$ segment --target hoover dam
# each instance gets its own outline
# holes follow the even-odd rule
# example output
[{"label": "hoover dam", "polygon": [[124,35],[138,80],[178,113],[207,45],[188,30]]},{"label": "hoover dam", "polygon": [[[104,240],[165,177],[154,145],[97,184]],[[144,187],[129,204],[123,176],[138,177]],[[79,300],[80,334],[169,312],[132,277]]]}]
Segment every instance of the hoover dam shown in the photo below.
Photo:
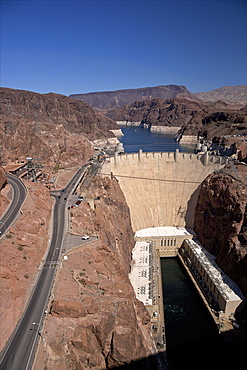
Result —
[{"label": "hoover dam", "polygon": [[207,152],[203,154],[180,153],[178,150],[174,153],[160,152],[145,152],[139,151],[139,153],[116,155],[109,160],[102,168],[102,175],[110,176],[112,173],[118,180],[125,197],[130,210],[132,227],[135,232],[139,230],[151,227],[170,226],[176,226],[185,227],[193,229],[194,211],[200,185],[203,180],[211,173],[224,167],[226,163],[226,159],[222,157],[209,156]]},{"label": "hoover dam", "polygon": [[173,257],[178,256],[191,278],[198,291],[220,330],[229,330],[227,326],[244,299],[238,287],[218,267],[214,261],[214,256],[210,255],[199,242],[193,230],[194,222],[194,213],[200,187],[203,180],[210,174],[223,168],[227,162],[227,158],[210,155],[208,152],[197,154],[174,152],[144,152],[140,149],[139,153],[124,154],[120,155],[116,154],[105,162],[101,171],[101,176],[115,176],[125,196],[130,212],[132,227],[135,233],[136,244],[132,252],[132,263],[129,277],[137,297],[145,305],[151,316],[152,334],[158,349],[162,350],[166,348],[163,301],[162,280],[160,262],[160,257]]}]

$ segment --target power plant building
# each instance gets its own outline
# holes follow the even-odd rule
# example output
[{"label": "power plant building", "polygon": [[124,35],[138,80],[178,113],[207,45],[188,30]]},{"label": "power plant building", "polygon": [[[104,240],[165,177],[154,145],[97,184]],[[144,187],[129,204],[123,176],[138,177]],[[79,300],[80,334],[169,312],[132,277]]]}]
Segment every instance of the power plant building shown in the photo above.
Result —
[{"label": "power plant building", "polygon": [[132,252],[132,263],[131,272],[129,276],[137,297],[141,301],[147,306],[151,306],[156,304],[157,295],[155,293],[155,287],[158,281],[157,274],[153,274],[153,271],[157,271],[157,266],[154,266],[155,261],[161,257],[174,257],[178,255],[180,259],[189,270],[202,294],[205,298],[209,306],[218,313],[220,317],[230,318],[234,316],[237,310],[239,310],[244,298],[239,288],[218,266],[215,261],[215,257],[204,249],[197,240],[195,234],[192,230],[181,227],[171,227],[156,227],[143,229],[136,232],[135,235],[136,244]]},{"label": "power plant building", "polygon": [[233,317],[236,311],[240,306],[244,299],[240,289],[238,287],[218,266],[215,261],[215,257],[204,249],[199,243],[193,240],[185,240],[180,250],[180,255],[196,280],[201,290],[211,307],[219,312],[221,316],[226,318]]}]

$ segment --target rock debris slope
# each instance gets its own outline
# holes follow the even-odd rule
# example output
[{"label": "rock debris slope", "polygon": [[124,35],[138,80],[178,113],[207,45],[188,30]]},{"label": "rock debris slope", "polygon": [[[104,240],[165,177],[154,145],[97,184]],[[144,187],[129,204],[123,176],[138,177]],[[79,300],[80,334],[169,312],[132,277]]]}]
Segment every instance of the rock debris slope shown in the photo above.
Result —
[{"label": "rock debris slope", "polygon": [[246,179],[247,171],[246,166],[239,166],[239,174],[237,177],[236,171],[224,169],[225,173],[211,174],[203,181],[198,198],[195,214],[195,224],[194,228],[200,241],[207,250],[216,256],[216,261],[222,270],[227,274],[237,283],[247,300],[247,183]]}]

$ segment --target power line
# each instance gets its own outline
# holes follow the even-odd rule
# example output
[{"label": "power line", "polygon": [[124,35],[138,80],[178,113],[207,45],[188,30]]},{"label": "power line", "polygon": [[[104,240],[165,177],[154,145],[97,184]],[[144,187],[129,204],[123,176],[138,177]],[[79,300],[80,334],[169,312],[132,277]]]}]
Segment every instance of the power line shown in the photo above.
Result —
[{"label": "power line", "polygon": [[[113,174],[117,179],[119,177],[123,178],[136,179],[152,181],[167,182],[175,183],[179,183],[186,184],[184,183],[197,184],[201,184],[201,181],[188,181],[182,180],[164,179],[152,178],[138,177],[126,175],[119,175]],[[99,175],[108,176],[110,175],[102,173]]]}]

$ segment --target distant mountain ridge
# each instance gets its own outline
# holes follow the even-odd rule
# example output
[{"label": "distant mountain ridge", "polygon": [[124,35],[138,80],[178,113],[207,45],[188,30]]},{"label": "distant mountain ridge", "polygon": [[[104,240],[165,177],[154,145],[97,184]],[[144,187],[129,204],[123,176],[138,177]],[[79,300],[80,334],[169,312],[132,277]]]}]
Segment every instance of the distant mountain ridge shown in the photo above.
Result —
[{"label": "distant mountain ridge", "polygon": [[83,94],[73,94],[68,96],[87,103],[96,110],[101,110],[117,109],[123,106],[134,102],[135,101],[141,101],[159,98],[160,99],[186,99],[192,101],[209,101],[214,102],[221,101],[232,104],[239,107],[243,106],[247,104],[247,85],[229,86],[222,87],[218,89],[206,92],[191,93],[184,85],[175,85],[164,85],[153,87],[149,87],[134,89],[127,89],[112,91],[94,92]]},{"label": "distant mountain ridge", "polygon": [[132,89],[128,89],[112,91],[94,92],[83,94],[73,94],[68,96],[75,99],[80,100],[90,105],[91,107],[103,110],[116,109],[128,104],[135,102],[133,101],[149,100],[158,98],[165,99],[186,98],[184,99],[199,101],[199,99],[184,86],[180,85],[169,85],[165,86],[161,85],[162,86],[151,87]]},{"label": "distant mountain ridge", "polygon": [[226,86],[206,92],[201,92],[193,94],[198,98],[202,100],[207,101],[216,102],[220,100],[230,104],[236,102],[244,105],[247,104],[247,85],[240,85],[236,86]]}]

